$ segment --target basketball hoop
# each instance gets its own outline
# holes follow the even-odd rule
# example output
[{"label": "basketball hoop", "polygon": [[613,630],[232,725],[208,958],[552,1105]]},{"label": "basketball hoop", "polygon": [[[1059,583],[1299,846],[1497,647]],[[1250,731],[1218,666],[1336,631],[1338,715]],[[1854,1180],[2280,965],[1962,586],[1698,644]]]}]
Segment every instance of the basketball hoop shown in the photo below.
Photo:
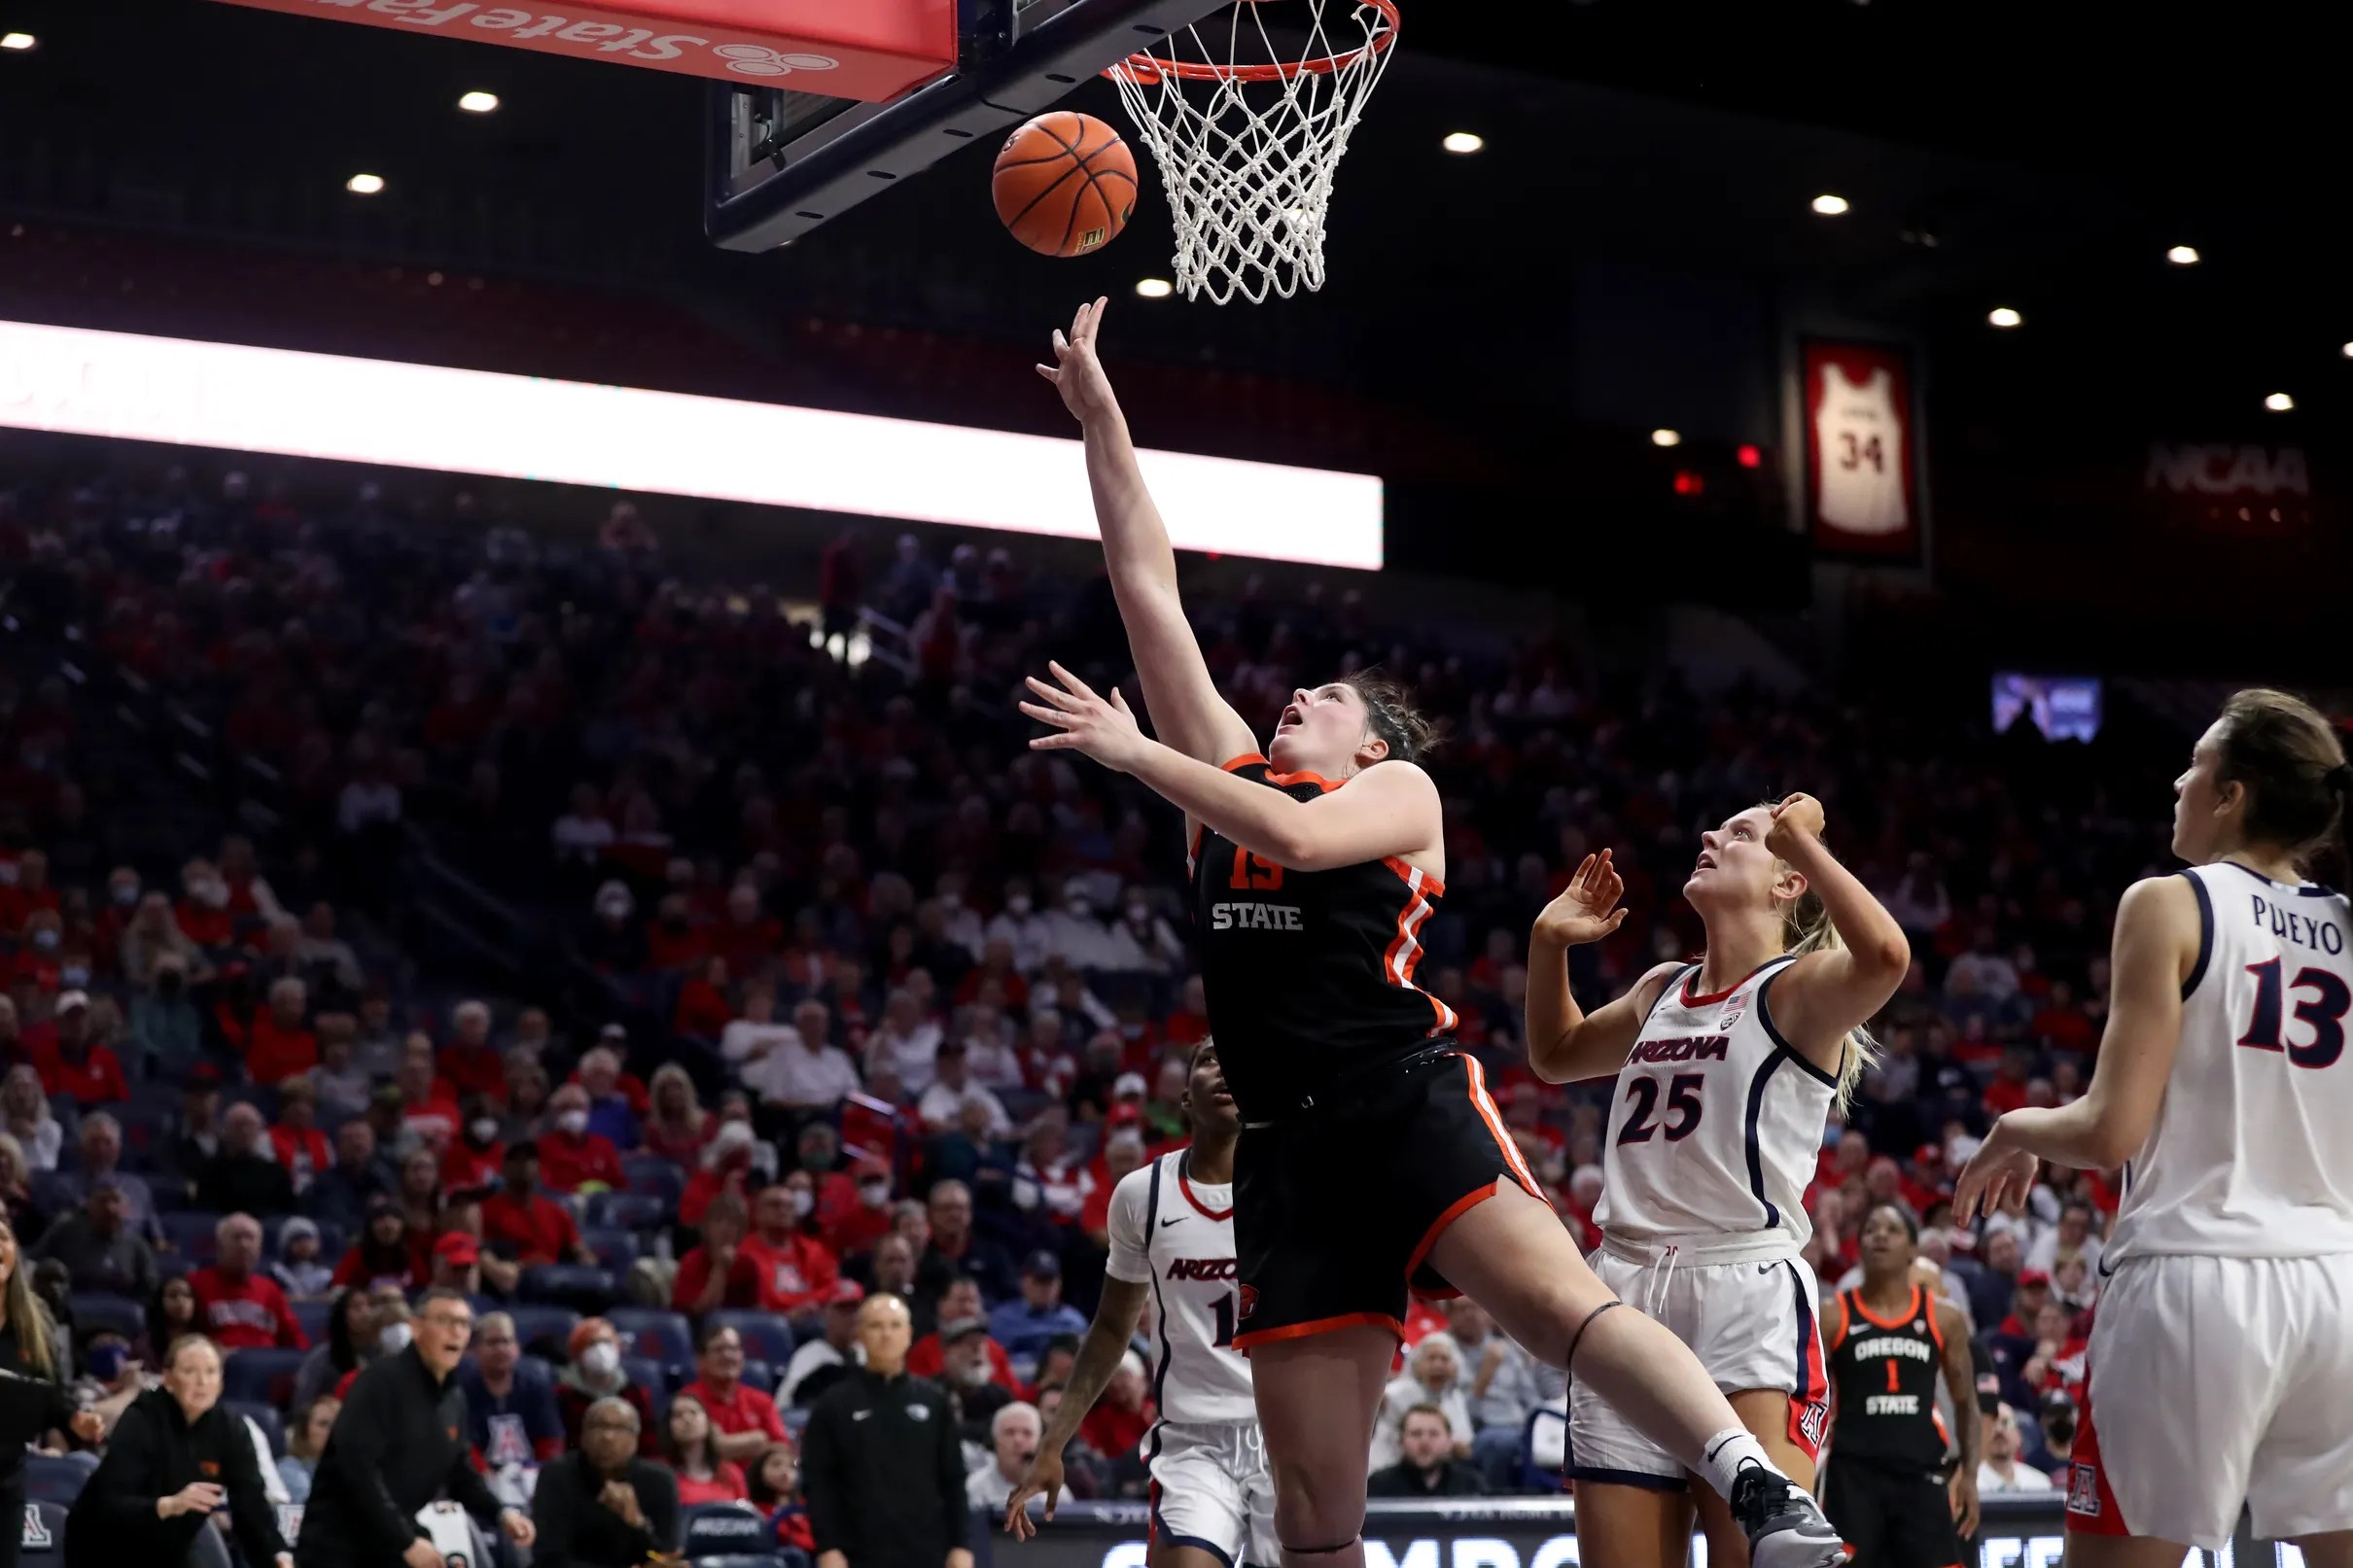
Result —
[{"label": "basketball hoop", "polygon": [[[1106,71],[1160,169],[1174,217],[1176,287],[1190,300],[1206,293],[1219,304],[1239,294],[1254,302],[1322,286],[1325,219],[1336,168],[1399,31],[1399,14],[1393,0],[1330,0],[1334,15],[1327,22],[1325,0],[1303,0],[1310,19],[1304,52],[1294,60],[1277,49],[1259,13],[1261,0],[1236,0],[1221,52],[1206,45],[1197,27],[1184,28],[1198,60],[1136,53]],[[1241,53],[1253,33],[1262,61],[1244,63]]]}]

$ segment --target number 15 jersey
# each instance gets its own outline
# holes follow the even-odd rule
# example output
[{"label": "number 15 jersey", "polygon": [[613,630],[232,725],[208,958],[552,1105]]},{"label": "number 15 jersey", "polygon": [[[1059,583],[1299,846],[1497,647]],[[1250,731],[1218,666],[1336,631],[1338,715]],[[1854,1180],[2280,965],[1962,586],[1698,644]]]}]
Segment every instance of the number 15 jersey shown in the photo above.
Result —
[{"label": "number 15 jersey", "polygon": [[2278,1258],[2353,1254],[2353,1055],[2346,1034],[2353,1011],[2353,920],[2345,896],[2316,886],[2278,884],[2235,862],[2222,861],[2181,872],[2197,897],[2201,934],[2197,958],[2184,985],[2179,1041],[2156,1125],[2125,1171],[2125,1189],[2103,1259],[2104,1271],[2129,1257],[2175,1254]]},{"label": "number 15 jersey", "polygon": [[1147,1374],[1162,1421],[1184,1425],[1254,1421],[1256,1414],[1248,1361],[1231,1345],[1240,1309],[1231,1185],[1207,1186],[1190,1181],[1183,1149],[1163,1156],[1120,1179],[1108,1205],[1106,1272],[1112,1279],[1147,1284],[1146,1321],[1151,1346]]},{"label": "number 15 jersey", "polygon": [[1668,981],[1618,1075],[1604,1153],[1604,1189],[1594,1218],[1606,1234],[1633,1240],[1781,1235],[1794,1253],[1811,1237],[1802,1198],[1816,1169],[1826,1119],[1836,1094],[1836,1079],[1786,1044],[1773,1021],[1768,1001],[1773,981],[1796,959],[1787,957],[1769,961],[1725,993],[1696,994],[1700,966],[1690,965]]}]

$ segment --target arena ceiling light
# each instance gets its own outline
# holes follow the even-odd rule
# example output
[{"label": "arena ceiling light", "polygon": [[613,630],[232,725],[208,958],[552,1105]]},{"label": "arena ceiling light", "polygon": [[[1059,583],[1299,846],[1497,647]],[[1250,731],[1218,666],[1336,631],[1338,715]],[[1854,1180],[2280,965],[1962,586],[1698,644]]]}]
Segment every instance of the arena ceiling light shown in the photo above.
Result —
[{"label": "arena ceiling light", "polygon": [[37,47],[38,40],[34,35],[19,31],[12,31],[0,35],[0,50],[15,52],[29,52]]},{"label": "arena ceiling light", "polygon": [[461,95],[457,105],[461,111],[474,114],[489,114],[498,110],[501,101],[497,94],[482,90],[470,90]]},{"label": "arena ceiling light", "polygon": [[2001,306],[1989,310],[1987,318],[1989,325],[1998,329],[2015,329],[2022,324],[2022,315],[2013,307]]},{"label": "arena ceiling light", "polygon": [[1671,429],[1661,428],[1651,431],[1650,437],[1653,444],[1662,447],[1672,447],[1680,444],[1683,437],[1679,432]]},{"label": "arena ceiling light", "polygon": [[2195,247],[2187,245],[2175,245],[2166,251],[2166,260],[2172,264],[2186,266],[2198,264],[2202,259],[2200,254]]},{"label": "arena ceiling light", "polygon": [[2266,410],[2278,413],[2292,411],[2296,405],[2292,396],[2283,392],[2276,392],[2266,396],[2264,400],[2264,405]]},{"label": "arena ceiling light", "polygon": [[1476,133],[1465,131],[1457,131],[1445,135],[1441,144],[1444,150],[1452,154],[1460,155],[1476,154],[1485,147],[1485,139]]},{"label": "arena ceiling light", "polygon": [[2341,352],[2346,359],[2353,359],[2353,342],[2348,342],[2342,345]]},{"label": "arena ceiling light", "polygon": [[1823,193],[1814,197],[1811,202],[1811,210],[1819,216],[1839,216],[1846,214],[1850,209],[1850,203],[1844,196],[1833,193]]},{"label": "arena ceiling light", "polygon": [[370,196],[381,192],[385,187],[385,182],[381,176],[371,173],[363,172],[352,175],[347,181],[345,189],[352,193]]},{"label": "arena ceiling light", "polygon": [[1169,280],[1156,277],[1139,279],[1135,286],[1135,292],[1141,298],[1157,299],[1169,297],[1174,293],[1174,286]]}]

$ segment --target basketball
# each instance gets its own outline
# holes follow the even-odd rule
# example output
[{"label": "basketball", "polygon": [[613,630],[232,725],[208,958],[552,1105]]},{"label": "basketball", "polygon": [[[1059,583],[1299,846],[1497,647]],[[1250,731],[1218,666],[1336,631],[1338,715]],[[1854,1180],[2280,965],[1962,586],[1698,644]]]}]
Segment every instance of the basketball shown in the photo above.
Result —
[{"label": "basketball", "polygon": [[997,214],[1012,236],[1038,254],[1066,258],[1093,253],[1117,236],[1133,213],[1138,190],[1137,167],[1131,151],[1109,123],[1088,115],[1060,110],[1028,121],[1009,136],[995,161],[991,187]]}]

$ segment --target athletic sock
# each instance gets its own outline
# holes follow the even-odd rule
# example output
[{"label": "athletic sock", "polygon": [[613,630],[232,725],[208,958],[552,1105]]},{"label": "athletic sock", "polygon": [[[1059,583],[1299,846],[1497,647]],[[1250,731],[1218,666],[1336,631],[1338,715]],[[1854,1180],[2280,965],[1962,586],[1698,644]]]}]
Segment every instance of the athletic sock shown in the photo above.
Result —
[{"label": "athletic sock", "polygon": [[1757,1439],[1744,1428],[1731,1428],[1710,1438],[1704,1447],[1701,1475],[1720,1494],[1729,1498],[1737,1476],[1741,1469],[1753,1463],[1779,1474]]}]

